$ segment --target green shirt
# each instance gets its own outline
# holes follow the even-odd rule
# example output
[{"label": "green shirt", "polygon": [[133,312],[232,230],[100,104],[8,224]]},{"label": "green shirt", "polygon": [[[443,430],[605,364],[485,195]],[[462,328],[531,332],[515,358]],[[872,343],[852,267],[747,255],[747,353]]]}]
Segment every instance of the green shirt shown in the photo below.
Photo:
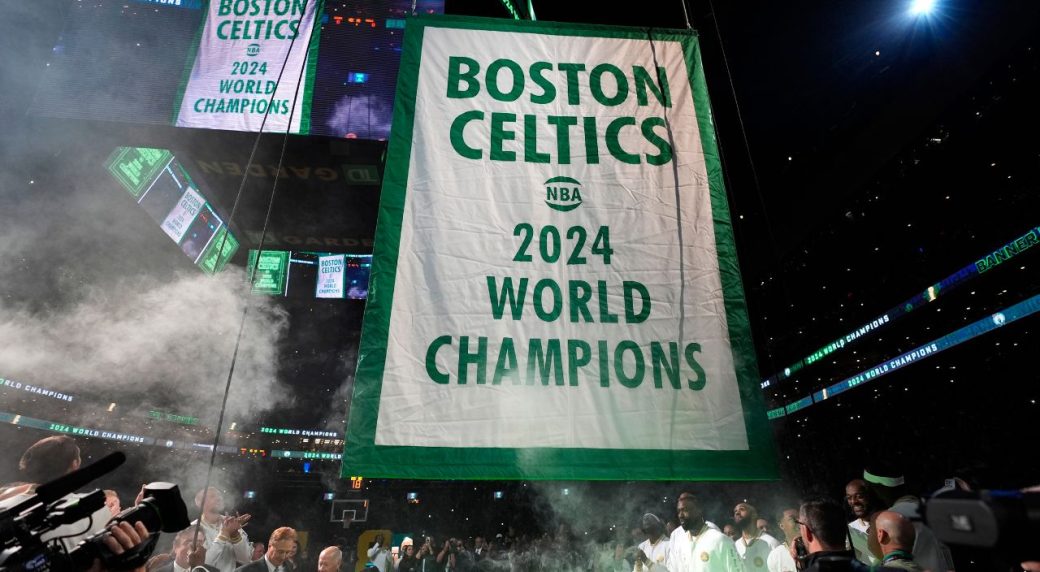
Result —
[{"label": "green shirt", "polygon": [[924,569],[912,560],[912,555],[906,552],[897,550],[887,555],[883,560],[883,567],[906,570],[923,572]]}]

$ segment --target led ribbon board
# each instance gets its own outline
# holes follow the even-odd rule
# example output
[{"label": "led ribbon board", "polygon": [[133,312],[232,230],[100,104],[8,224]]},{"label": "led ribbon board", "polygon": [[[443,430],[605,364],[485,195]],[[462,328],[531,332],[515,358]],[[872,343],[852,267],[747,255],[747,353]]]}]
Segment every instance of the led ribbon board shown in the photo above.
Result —
[{"label": "led ribbon board", "polygon": [[423,17],[408,21],[378,223],[369,300],[366,310],[342,468],[342,476],[460,479],[752,480],[777,478],[776,462],[760,389],[696,33],[465,18]]},{"label": "led ribbon board", "polygon": [[891,322],[934,300],[942,293],[946,293],[987,271],[1021,254],[1040,243],[1040,227],[1036,227],[961,269],[931,286],[921,293],[892,308],[857,329],[845,335],[761,382],[761,388],[765,389],[791,377],[805,367],[831,354],[841,350],[847,345],[874,333]]},{"label": "led ribbon board", "polygon": [[1040,311],[1040,294],[1023,301],[914,349],[814,393],[768,412],[769,420],[777,419],[822,402],[839,394],[879,378],[904,367],[928,358],[940,352],[992,331],[1010,322],[1021,319]]},{"label": "led ribbon board", "polygon": [[[179,441],[141,435],[119,431],[73,425],[34,418],[14,413],[0,411],[0,423],[4,423],[46,431],[82,437],[116,441],[133,444],[146,445],[179,450],[213,450],[213,444]],[[287,459],[306,459],[324,461],[341,460],[342,454],[313,451],[291,450],[272,450],[269,455],[264,449],[252,449],[227,445],[221,445],[216,448],[217,453],[247,456],[258,456],[272,460]]]},{"label": "led ribbon board", "polygon": [[333,438],[338,439],[343,437],[338,433],[330,431],[284,428],[260,427],[260,433],[264,433],[284,435],[310,437]]},{"label": "led ribbon board", "polygon": [[9,388],[47,397],[67,402],[71,402],[75,399],[75,395],[70,393],[57,391],[44,388],[35,385],[1,377],[0,378],[0,388]]}]

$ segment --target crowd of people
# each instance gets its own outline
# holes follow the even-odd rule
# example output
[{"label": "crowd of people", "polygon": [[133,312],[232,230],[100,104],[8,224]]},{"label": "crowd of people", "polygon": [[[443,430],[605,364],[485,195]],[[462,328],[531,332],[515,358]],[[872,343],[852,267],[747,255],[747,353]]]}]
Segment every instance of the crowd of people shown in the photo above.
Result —
[{"label": "crowd of people", "polygon": [[[733,508],[732,519],[720,526],[706,519],[697,494],[684,491],[678,498],[675,520],[646,512],[635,529],[583,542],[564,525],[553,534],[534,539],[510,534],[489,539],[480,535],[469,541],[451,537],[439,545],[432,536],[423,538],[418,549],[412,538],[404,538],[398,547],[389,547],[381,536],[367,550],[368,562],[381,572],[445,571],[472,572],[496,571],[523,572],[547,570],[565,572],[693,572],[793,572],[797,570],[954,570],[954,565],[948,549],[937,541],[927,526],[898,511],[910,510],[912,502],[910,495],[899,495],[899,502],[887,506],[878,491],[883,488],[894,488],[887,494],[899,494],[899,488],[858,478],[847,486],[846,508],[833,499],[815,498],[783,508],[774,520],[761,516],[753,505],[741,501]],[[848,523],[847,510],[851,510],[856,518]]]},{"label": "crowd of people", "polygon": [[[193,498],[200,517],[174,536],[170,550],[159,550],[139,572],[314,572],[335,572],[361,569],[382,572],[654,572],[791,572],[798,570],[922,570],[941,572],[955,570],[951,553],[921,519],[921,499],[907,492],[902,476],[867,470],[846,485],[845,499],[814,498],[780,507],[775,516],[761,514],[751,503],[738,502],[721,526],[708,520],[696,491],[680,493],[673,516],[646,512],[631,530],[618,531],[612,527],[597,533],[579,535],[563,524],[551,534],[531,536],[512,530],[492,536],[398,538],[397,542],[381,533],[359,550],[344,538],[322,549],[314,562],[293,528],[280,525],[265,539],[251,539],[245,529],[251,514],[225,514],[222,492],[213,487],[199,491]],[[32,496],[36,486],[80,468],[79,449],[70,437],[59,436],[42,439],[27,450],[18,464],[23,481],[0,487],[0,511]],[[103,530],[122,508],[115,491],[106,491],[106,504],[91,516],[87,529],[66,525],[51,531],[45,539],[63,543],[68,550],[85,537]],[[124,524],[109,528],[114,551],[143,542],[150,532]]]}]

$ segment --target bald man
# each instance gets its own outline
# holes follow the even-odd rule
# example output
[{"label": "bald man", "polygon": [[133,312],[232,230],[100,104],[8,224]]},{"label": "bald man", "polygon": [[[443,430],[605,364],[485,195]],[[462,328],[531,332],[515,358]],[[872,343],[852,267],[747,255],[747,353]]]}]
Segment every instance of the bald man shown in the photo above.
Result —
[{"label": "bald man", "polygon": [[343,560],[342,552],[338,546],[329,546],[320,552],[318,562],[318,572],[339,572]]},{"label": "bald man", "polygon": [[913,523],[903,515],[892,511],[881,511],[871,516],[868,541],[871,552],[880,557],[884,567],[915,571],[925,570],[913,560],[912,550],[916,539],[916,531]]}]

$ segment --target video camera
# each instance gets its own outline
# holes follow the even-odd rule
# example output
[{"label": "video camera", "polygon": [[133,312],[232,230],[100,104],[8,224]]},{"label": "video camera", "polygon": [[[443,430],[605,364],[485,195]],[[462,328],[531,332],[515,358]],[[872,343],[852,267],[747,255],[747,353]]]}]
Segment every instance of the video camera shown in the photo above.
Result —
[{"label": "video camera", "polygon": [[1036,543],[1040,530],[1040,493],[1028,493],[1015,490],[961,491],[947,491],[930,499],[925,506],[925,517],[938,539],[949,545],[990,550],[1006,562],[1015,563],[1040,559],[1040,546]]},{"label": "video camera", "polygon": [[[141,503],[117,514],[104,529],[82,541],[69,552],[58,538],[53,538],[55,530],[62,526],[82,522],[87,530],[93,514],[105,505],[104,491],[97,490],[85,495],[69,494],[123,464],[126,458],[122,452],[115,452],[94,463],[38,487],[31,497],[0,512],[0,572],[16,571],[39,572],[69,572],[89,569],[97,558],[107,570],[130,570],[143,565],[154,551],[159,532],[177,532],[189,526],[187,510],[177,486],[171,483],[157,482],[146,485]],[[119,555],[112,553],[101,541],[110,526],[123,521],[133,524],[140,521],[151,534],[146,542]],[[49,532],[52,539],[42,540]]]}]

